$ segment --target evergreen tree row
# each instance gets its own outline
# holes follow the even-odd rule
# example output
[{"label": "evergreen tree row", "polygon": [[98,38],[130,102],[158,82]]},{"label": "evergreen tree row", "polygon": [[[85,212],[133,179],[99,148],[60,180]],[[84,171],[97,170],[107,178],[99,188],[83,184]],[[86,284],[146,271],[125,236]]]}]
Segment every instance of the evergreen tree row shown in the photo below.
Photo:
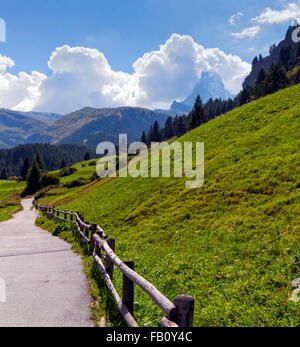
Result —
[{"label": "evergreen tree row", "polygon": [[289,45],[282,47],[279,53],[279,64],[283,66],[285,69],[285,71],[289,71],[297,62],[300,55],[300,44],[297,46],[290,44]]},{"label": "evergreen tree row", "polygon": [[240,106],[254,100],[276,92],[280,90],[288,87],[290,83],[287,76],[284,66],[279,64],[272,64],[268,72],[266,72],[263,68],[259,71],[258,76],[256,82],[254,86],[248,86],[241,91],[237,98],[238,102]]},{"label": "evergreen tree row", "polygon": [[162,129],[157,121],[153,124],[147,132],[143,131],[141,138],[141,142],[145,143],[149,145],[153,142],[158,142],[163,141],[169,139],[173,137],[180,137],[189,131],[205,123],[209,120],[227,112],[233,109],[235,105],[232,99],[225,100],[217,99],[216,100],[210,99],[204,106],[199,95],[198,95],[195,101],[193,109],[188,115],[177,115],[174,117],[170,116],[167,120],[164,127]]},{"label": "evergreen tree row", "polygon": [[[236,100],[237,105],[242,105],[258,98],[274,93],[291,85],[299,83],[299,74],[293,79],[289,80],[287,72],[291,71],[296,66],[300,65],[300,44],[297,45],[289,43],[281,47],[279,51],[279,46],[273,45],[270,48],[270,55],[275,55],[277,58],[277,64],[272,64],[268,71],[262,68],[260,70],[256,82],[254,86],[248,86],[241,91]],[[255,57],[252,63],[253,67],[264,60],[261,54],[259,58]]]},{"label": "evergreen tree row", "polygon": [[39,152],[35,156],[32,166],[28,171],[25,178],[27,182],[26,188],[24,190],[21,195],[24,197],[28,195],[34,194],[40,190],[47,187],[51,186],[55,186],[59,185],[60,181],[59,176],[51,173],[48,173],[45,169],[45,165],[43,160]]},{"label": "evergreen tree row", "polygon": [[38,153],[42,161],[39,165],[44,165],[43,170],[53,171],[84,160],[88,160],[91,156],[96,157],[95,153],[82,146],[72,145],[61,145],[57,146],[48,144],[27,144],[23,145],[20,145],[14,148],[8,149],[0,149],[0,179],[4,180],[12,176],[22,177],[25,180],[28,172],[32,166]]}]

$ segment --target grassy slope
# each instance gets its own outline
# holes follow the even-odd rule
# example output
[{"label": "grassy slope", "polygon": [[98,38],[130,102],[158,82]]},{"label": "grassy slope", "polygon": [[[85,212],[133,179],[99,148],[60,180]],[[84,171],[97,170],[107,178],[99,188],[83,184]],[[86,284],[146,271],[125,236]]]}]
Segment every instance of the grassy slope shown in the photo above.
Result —
[{"label": "grassy slope", "polygon": [[[196,300],[195,325],[200,326],[299,326],[300,317],[299,304],[289,301],[291,292],[290,283],[296,277],[300,277],[300,154],[300,106],[299,101],[300,89],[299,85],[244,106],[216,119],[185,135],[180,141],[204,141],[206,146],[206,180],[203,188],[195,190],[186,190],[183,179],[137,179],[127,178],[107,179],[90,186],[70,191],[59,204],[65,209],[81,212],[89,221],[100,224],[109,235],[117,238],[117,252],[123,260],[135,260],[137,271],[151,281],[172,300],[179,293],[192,294]],[[139,323],[145,324],[162,316],[161,312],[138,290],[136,313]],[[61,199],[65,191],[56,190],[56,196],[45,197],[52,200]]]},{"label": "grassy slope", "polygon": [[[77,171],[72,175],[60,178],[60,182],[66,184],[64,183],[68,183],[76,179],[83,178],[89,178],[93,175],[95,171],[95,167],[93,166],[89,166],[89,163],[96,161],[97,163],[98,159],[93,159],[95,160],[90,160],[79,163],[72,165],[71,166],[71,167],[76,169]],[[53,173],[59,174],[60,170],[56,170],[58,171],[54,171]],[[84,165],[84,167],[81,166]]]},{"label": "grassy slope", "polygon": [[18,183],[14,181],[0,181],[0,221],[4,221],[9,219],[11,218],[11,214],[21,210],[20,199],[18,195],[25,187],[25,182]]}]

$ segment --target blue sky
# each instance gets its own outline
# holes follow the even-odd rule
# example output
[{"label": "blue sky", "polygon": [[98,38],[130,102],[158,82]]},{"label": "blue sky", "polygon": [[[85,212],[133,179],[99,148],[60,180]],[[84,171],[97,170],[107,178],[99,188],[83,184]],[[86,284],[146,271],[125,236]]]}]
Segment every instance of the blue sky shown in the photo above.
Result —
[{"label": "blue sky", "polygon": [[[280,41],[284,35],[293,15],[300,17],[300,1],[238,0],[110,0],[1,0],[0,18],[6,20],[7,30],[7,42],[0,44],[0,107],[29,110],[30,109],[61,112],[67,112],[80,106],[115,106],[127,103],[134,106],[163,107],[174,100],[181,100],[187,95],[203,71],[211,70],[219,74],[228,90],[237,93],[241,87],[242,81],[249,71],[249,66],[254,56],[260,54],[267,55],[269,46]],[[228,20],[234,14],[239,14],[231,25]],[[93,87],[88,87],[88,78],[93,79]],[[152,52],[151,56],[143,57],[146,52]],[[80,52],[73,47],[85,47]],[[217,48],[217,51],[209,51],[208,48]],[[63,106],[66,99],[69,106]],[[80,63],[80,71],[75,71]],[[98,51],[89,51],[89,47]],[[36,70],[40,74],[31,74]],[[58,48],[67,45],[65,49]],[[259,20],[252,19],[259,16]],[[268,6],[271,10],[265,11]],[[74,85],[78,87],[76,92]]]},{"label": "blue sky", "polygon": [[[288,23],[268,26],[254,39],[236,40],[227,33],[247,27],[250,19],[257,15],[266,7],[280,8],[282,1],[251,0],[252,1],[234,0],[221,1],[211,0],[101,0],[44,0],[2,0],[0,16],[6,20],[7,26],[7,43],[0,43],[0,53],[11,57],[16,63],[15,72],[22,71],[30,72],[36,70],[47,73],[48,69],[46,64],[51,53],[56,47],[66,44],[73,46],[85,46],[101,50],[106,56],[114,69],[126,71],[132,71],[131,65],[135,60],[146,52],[154,50],[174,33],[191,35],[195,41],[207,48],[217,47],[228,53],[237,54],[250,63],[255,54],[266,53],[264,49],[282,38]],[[228,19],[231,15],[240,11],[244,13],[244,17],[239,20],[236,27],[229,26]]]}]

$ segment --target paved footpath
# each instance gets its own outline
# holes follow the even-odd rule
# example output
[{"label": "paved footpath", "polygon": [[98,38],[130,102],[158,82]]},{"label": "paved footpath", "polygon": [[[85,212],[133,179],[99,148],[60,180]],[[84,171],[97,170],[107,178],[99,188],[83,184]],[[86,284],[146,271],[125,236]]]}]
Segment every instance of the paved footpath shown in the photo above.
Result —
[{"label": "paved footpath", "polygon": [[[81,258],[71,251],[69,244],[34,225],[37,214],[36,210],[31,210],[32,204],[32,199],[22,201],[24,210],[16,214],[12,220],[0,223],[0,327],[87,327],[92,326],[89,309],[90,301],[88,294],[87,280],[83,272]],[[4,302],[3,286],[4,282],[6,286],[6,302]]]}]

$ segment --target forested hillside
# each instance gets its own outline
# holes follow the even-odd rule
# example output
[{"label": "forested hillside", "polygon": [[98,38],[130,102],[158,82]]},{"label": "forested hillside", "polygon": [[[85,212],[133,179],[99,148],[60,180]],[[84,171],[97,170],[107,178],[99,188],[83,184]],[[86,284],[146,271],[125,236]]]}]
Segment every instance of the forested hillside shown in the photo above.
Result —
[{"label": "forested hillside", "polygon": [[95,157],[95,152],[88,150],[86,147],[73,145],[62,145],[56,146],[48,144],[27,144],[23,145],[20,145],[14,148],[0,150],[0,179],[6,179],[10,176],[21,176],[24,161],[29,160],[28,165],[31,166],[35,156],[39,152],[44,162],[46,170],[55,170],[60,168],[64,161],[64,166],[76,163],[83,160],[87,152],[88,152]]}]

